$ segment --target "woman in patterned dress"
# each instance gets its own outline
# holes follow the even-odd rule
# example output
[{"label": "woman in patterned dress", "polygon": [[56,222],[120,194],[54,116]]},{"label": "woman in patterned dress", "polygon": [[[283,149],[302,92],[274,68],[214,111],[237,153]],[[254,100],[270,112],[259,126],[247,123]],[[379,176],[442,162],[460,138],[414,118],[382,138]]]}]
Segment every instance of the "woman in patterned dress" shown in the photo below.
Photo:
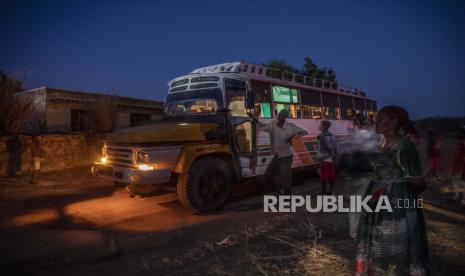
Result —
[{"label": "woman in patterned dress", "polygon": [[392,208],[392,212],[385,210],[378,212],[363,212],[360,220],[355,265],[355,275],[430,275],[429,256],[423,212],[417,201],[425,186],[419,155],[411,138],[418,136],[413,124],[404,108],[396,106],[386,106],[378,112],[376,123],[376,132],[384,136],[385,141],[378,158],[374,165],[374,171],[372,179],[366,190],[366,196],[373,196],[368,205],[374,210],[380,196],[387,196]]}]

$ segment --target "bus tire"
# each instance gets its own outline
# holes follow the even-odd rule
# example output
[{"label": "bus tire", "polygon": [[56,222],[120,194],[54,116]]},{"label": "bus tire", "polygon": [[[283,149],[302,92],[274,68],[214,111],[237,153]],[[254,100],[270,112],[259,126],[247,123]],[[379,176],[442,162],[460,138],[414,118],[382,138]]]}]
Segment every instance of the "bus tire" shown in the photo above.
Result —
[{"label": "bus tire", "polygon": [[213,158],[209,157],[198,160],[194,163],[188,173],[179,175],[177,183],[177,192],[178,198],[181,204],[190,208],[197,213],[202,213],[216,210],[225,205],[231,193],[232,187],[232,181],[230,169],[225,161],[219,158]]},{"label": "bus tire", "polygon": [[114,181],[113,182],[114,186],[118,188],[122,188],[124,189],[128,184],[122,182]]}]

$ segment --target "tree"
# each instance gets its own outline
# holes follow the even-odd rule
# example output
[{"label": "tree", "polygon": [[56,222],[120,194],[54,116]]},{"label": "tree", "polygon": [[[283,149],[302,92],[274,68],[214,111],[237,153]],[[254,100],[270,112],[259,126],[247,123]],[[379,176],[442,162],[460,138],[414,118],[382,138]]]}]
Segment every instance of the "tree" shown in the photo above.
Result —
[{"label": "tree", "polygon": [[316,78],[333,82],[336,82],[336,75],[335,71],[331,68],[327,68],[325,67],[321,68],[316,64],[313,61],[310,57],[305,57],[303,66],[301,70],[298,69],[288,63],[284,60],[280,59],[275,59],[268,62],[263,65],[273,69],[275,69],[267,73],[268,76],[275,77],[280,77],[282,72],[284,71],[310,76]]},{"label": "tree", "polygon": [[9,78],[3,71],[0,71],[0,135],[15,134],[19,133],[21,124],[26,118],[31,109],[32,105],[32,100],[19,93],[23,91],[22,86],[22,82],[20,81]]},{"label": "tree", "polygon": [[271,68],[274,70],[267,70],[266,72],[267,76],[269,76],[275,78],[280,78],[283,71],[295,73],[300,74],[301,72],[297,69],[285,61],[284,60],[274,59],[263,65],[269,67],[267,68]]},{"label": "tree", "polygon": [[326,76],[326,80],[334,82],[336,82],[336,73],[332,70],[334,69],[330,68],[329,69],[327,72]]},{"label": "tree", "polygon": [[274,59],[263,65],[275,69],[278,71],[283,72],[281,71],[286,71],[294,73],[301,73],[300,70],[297,69],[285,61],[283,60],[278,59]]},{"label": "tree", "polygon": [[305,57],[304,59],[304,63],[302,71],[303,74],[310,76],[316,77],[318,74],[320,69],[318,67],[312,60],[310,57]]}]

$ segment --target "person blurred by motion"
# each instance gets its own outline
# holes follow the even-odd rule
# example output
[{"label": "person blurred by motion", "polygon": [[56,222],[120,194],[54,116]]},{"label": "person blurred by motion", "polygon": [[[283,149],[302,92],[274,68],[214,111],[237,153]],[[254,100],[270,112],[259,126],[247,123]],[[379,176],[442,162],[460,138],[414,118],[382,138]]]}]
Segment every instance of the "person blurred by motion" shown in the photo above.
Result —
[{"label": "person blurred by motion", "polygon": [[372,196],[368,204],[374,211],[380,197],[387,198],[391,205],[393,211],[384,209],[377,212],[367,212],[362,210],[358,232],[358,239],[355,256],[355,275],[430,275],[429,254],[424,217],[421,206],[414,204],[420,198],[425,186],[425,180],[422,174],[422,168],[419,155],[414,144],[408,137],[413,137],[417,133],[407,112],[404,108],[397,106],[385,106],[377,113],[376,132],[385,136],[385,143],[377,159],[374,163],[372,179],[366,188],[365,196]]}]

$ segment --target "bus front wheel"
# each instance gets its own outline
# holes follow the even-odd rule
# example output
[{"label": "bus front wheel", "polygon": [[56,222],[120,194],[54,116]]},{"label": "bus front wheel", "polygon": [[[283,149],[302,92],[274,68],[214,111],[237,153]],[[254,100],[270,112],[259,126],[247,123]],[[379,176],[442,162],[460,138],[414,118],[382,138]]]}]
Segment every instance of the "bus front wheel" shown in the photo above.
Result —
[{"label": "bus front wheel", "polygon": [[226,162],[219,158],[205,158],[195,162],[188,173],[182,174],[178,177],[177,188],[177,194],[180,202],[184,205],[199,213],[211,211],[221,208],[227,201],[231,193],[232,187],[232,181],[230,171]]}]

